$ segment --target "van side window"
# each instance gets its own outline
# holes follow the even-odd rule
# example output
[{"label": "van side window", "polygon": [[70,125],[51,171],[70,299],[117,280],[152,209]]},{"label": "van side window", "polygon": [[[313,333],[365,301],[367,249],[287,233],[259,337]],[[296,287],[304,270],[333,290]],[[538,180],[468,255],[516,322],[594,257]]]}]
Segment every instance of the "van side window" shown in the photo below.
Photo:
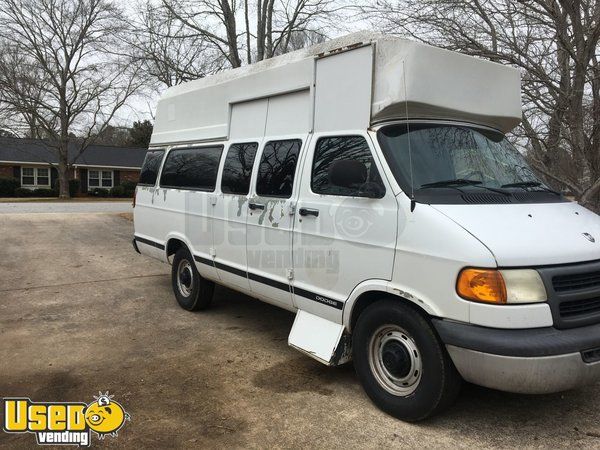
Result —
[{"label": "van side window", "polygon": [[210,191],[215,189],[216,182],[219,163],[223,148],[223,146],[208,147],[181,149],[175,149],[170,151],[167,156],[161,175],[160,186],[164,187]]},{"label": "van side window", "polygon": [[256,190],[258,195],[271,197],[286,198],[290,198],[292,193],[295,171],[301,147],[302,141],[298,139],[291,140],[271,141],[265,145],[260,162]]},{"label": "van side window", "polygon": [[[375,163],[370,149],[364,137],[360,136],[321,137],[316,144],[312,170],[311,188],[314,193],[328,195],[364,197],[368,196],[363,189],[368,185],[369,189],[380,193],[377,197],[381,198],[386,191]],[[333,183],[331,179],[331,169],[334,164],[343,161],[357,161],[363,164],[364,182],[343,186]]]},{"label": "van side window", "polygon": [[141,170],[138,184],[143,185],[148,185],[155,186],[156,181],[165,150],[149,150],[146,154]]},{"label": "van side window", "polygon": [[228,150],[224,165],[223,171],[221,188],[223,193],[247,195],[249,191],[252,169],[258,147],[258,143],[240,143],[231,145]]}]

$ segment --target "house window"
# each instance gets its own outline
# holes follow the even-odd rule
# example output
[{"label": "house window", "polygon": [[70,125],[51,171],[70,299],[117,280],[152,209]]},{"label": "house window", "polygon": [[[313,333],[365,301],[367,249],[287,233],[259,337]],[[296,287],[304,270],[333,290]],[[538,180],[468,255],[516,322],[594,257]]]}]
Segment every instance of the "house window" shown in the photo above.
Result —
[{"label": "house window", "polygon": [[37,171],[37,179],[36,184],[39,185],[48,186],[50,185],[49,176],[49,169],[47,168],[37,168],[36,173]]},{"label": "house window", "polygon": [[89,188],[94,188],[98,187],[105,188],[113,188],[114,175],[113,171],[107,170],[88,170],[88,184]]},{"label": "house window", "polygon": [[21,172],[21,185],[26,187],[30,187],[41,186],[46,187],[50,186],[50,172],[49,168],[22,167]]}]

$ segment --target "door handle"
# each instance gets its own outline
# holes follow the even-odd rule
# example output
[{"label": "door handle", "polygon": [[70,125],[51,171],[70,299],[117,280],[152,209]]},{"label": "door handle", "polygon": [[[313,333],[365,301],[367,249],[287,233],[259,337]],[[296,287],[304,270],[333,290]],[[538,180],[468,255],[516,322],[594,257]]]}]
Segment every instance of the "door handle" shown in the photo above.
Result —
[{"label": "door handle", "polygon": [[248,207],[252,210],[259,210],[257,209],[263,210],[265,209],[265,205],[263,204],[249,202]]},{"label": "door handle", "polygon": [[319,215],[319,211],[318,209],[306,208],[300,208],[299,210],[299,214],[302,216],[311,216],[318,217]]}]

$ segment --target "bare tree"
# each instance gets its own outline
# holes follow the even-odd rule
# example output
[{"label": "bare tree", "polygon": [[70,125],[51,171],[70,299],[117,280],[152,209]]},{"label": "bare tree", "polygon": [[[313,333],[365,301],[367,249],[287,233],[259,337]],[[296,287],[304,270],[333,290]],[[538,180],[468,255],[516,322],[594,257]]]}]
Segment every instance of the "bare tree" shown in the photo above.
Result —
[{"label": "bare tree", "polygon": [[522,126],[514,132],[518,139],[526,142],[529,149],[527,155],[537,170],[556,185],[569,190],[583,204],[599,210],[600,181],[600,67],[598,63],[600,34],[600,0],[423,0],[416,2],[404,0],[380,0],[374,5],[365,5],[361,9],[380,29],[409,36],[434,45],[517,67],[522,70],[524,114]]},{"label": "bare tree", "polygon": [[189,33],[185,24],[178,19],[167,9],[161,6],[155,6],[151,1],[140,7],[138,11],[138,21],[135,32],[130,35],[130,42],[133,58],[141,63],[143,75],[150,84],[157,82],[163,86],[170,87],[191,80],[204,77],[221,69],[226,62],[221,53],[217,52],[202,35]]},{"label": "bare tree", "polygon": [[298,36],[304,33],[307,39],[325,35],[324,29],[335,19],[335,14],[340,8],[334,0],[244,0],[243,4],[235,0],[162,0],[162,4],[183,26],[182,32],[189,37],[201,38],[225,58],[230,67],[238,67],[245,63],[260,61],[292,50],[294,42],[298,43]]},{"label": "bare tree", "polygon": [[[17,135],[21,134],[31,138],[41,138],[42,134],[36,116],[29,108],[23,107],[27,98],[27,105],[38,105],[42,101],[43,93],[43,87],[47,81],[42,70],[30,64],[26,56],[13,46],[0,41],[0,69],[2,73],[0,77],[0,113],[4,126],[11,129]],[[1,89],[2,84],[11,79],[11,89]]]},{"label": "bare tree", "polygon": [[[101,133],[124,103],[139,87],[136,66],[123,58],[122,37],[128,26],[121,12],[112,0],[0,0],[0,37],[3,49],[0,60],[0,103],[23,118],[37,138],[41,133],[57,152],[60,195],[63,199],[69,197],[68,182],[69,152],[80,153],[93,141],[93,137]],[[74,139],[75,134],[81,137]]]}]

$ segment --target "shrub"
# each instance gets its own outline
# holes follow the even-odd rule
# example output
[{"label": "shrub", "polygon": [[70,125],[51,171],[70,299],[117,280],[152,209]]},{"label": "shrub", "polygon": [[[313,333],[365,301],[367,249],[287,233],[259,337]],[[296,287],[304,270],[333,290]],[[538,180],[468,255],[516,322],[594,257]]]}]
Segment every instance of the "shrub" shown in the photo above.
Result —
[{"label": "shrub", "polygon": [[104,188],[93,188],[93,189],[89,191],[89,194],[96,197],[108,197],[109,193],[109,190]]},{"label": "shrub", "polygon": [[71,179],[73,180],[69,180],[69,193],[71,197],[75,196],[80,190],[80,180],[76,179]]},{"label": "shrub", "polygon": [[121,186],[116,186],[111,189],[110,192],[111,197],[126,197],[124,188],[121,184]]},{"label": "shrub", "polygon": [[14,190],[14,195],[17,197],[31,197],[33,193],[34,192],[30,189],[24,188],[19,187]]},{"label": "shrub", "polygon": [[19,181],[15,178],[0,177],[0,197],[11,197],[15,195],[15,191],[20,185]]},{"label": "shrub", "polygon": [[137,183],[130,181],[125,181],[120,185],[123,187],[124,191],[124,197],[133,197]]},{"label": "shrub", "polygon": [[31,196],[36,197],[57,197],[59,192],[53,189],[43,188],[33,189]]}]

